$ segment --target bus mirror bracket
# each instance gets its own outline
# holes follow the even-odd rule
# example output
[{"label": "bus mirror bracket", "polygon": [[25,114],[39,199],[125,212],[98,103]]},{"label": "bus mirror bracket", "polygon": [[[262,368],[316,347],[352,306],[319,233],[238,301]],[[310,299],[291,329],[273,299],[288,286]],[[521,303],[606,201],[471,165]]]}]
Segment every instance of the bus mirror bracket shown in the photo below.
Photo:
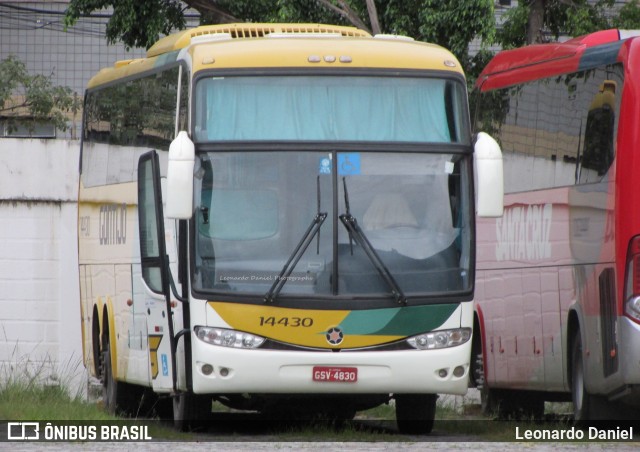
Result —
[{"label": "bus mirror bracket", "polygon": [[186,220],[191,218],[193,213],[193,173],[195,161],[195,147],[188,135],[186,131],[180,131],[176,137],[172,142],[169,149],[167,176],[167,195],[165,211],[165,217],[173,219]]},{"label": "bus mirror bracket", "polygon": [[475,163],[477,179],[477,215],[480,217],[499,217],[503,215],[504,203],[504,183],[502,153],[499,144],[488,133],[480,132],[477,136],[474,147]]}]

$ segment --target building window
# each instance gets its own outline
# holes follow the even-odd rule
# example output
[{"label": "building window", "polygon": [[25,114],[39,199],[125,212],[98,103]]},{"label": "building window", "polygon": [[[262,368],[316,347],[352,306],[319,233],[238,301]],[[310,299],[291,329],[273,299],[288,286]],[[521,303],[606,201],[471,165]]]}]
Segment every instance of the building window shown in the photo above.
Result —
[{"label": "building window", "polygon": [[11,138],[56,138],[56,128],[52,123],[46,122],[34,122],[27,118],[20,118],[20,122],[16,122],[15,119],[10,120],[0,120],[0,132],[2,133],[2,137]]}]

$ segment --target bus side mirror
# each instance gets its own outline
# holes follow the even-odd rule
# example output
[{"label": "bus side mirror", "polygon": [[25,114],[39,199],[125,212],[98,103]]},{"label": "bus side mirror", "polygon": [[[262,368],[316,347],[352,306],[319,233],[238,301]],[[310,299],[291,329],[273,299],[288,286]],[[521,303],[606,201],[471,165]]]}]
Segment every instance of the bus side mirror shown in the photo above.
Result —
[{"label": "bus side mirror", "polygon": [[483,132],[479,132],[474,146],[475,164],[477,175],[477,215],[480,217],[499,217],[503,215],[504,202],[503,197],[504,193],[502,152],[498,143],[491,136]]},{"label": "bus side mirror", "polygon": [[177,136],[172,142],[169,149],[167,176],[166,206],[164,210],[166,218],[183,220],[191,218],[193,213],[193,175],[195,160],[195,146],[185,131],[180,131]]}]

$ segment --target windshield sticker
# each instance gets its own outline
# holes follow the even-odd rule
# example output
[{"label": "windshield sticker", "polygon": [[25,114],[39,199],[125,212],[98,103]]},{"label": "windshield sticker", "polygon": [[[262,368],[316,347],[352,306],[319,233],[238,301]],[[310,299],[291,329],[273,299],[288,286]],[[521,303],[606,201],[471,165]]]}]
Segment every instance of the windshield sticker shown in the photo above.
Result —
[{"label": "windshield sticker", "polygon": [[360,153],[342,153],[338,155],[338,174],[342,176],[348,176],[357,175],[361,174],[360,161]]},{"label": "windshield sticker", "polygon": [[319,168],[319,174],[331,174],[331,158],[329,157],[323,157],[320,159]]},{"label": "windshield sticker", "polygon": [[453,174],[455,167],[454,163],[450,161],[446,161],[445,164],[445,173],[450,175]]}]

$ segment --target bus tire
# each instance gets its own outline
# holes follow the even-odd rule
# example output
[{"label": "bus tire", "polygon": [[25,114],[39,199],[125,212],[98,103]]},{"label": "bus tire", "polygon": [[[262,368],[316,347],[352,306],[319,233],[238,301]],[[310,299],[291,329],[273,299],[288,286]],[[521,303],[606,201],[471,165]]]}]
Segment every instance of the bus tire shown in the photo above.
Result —
[{"label": "bus tire", "polygon": [[489,416],[497,415],[499,408],[500,404],[500,400],[495,391],[489,388],[485,385],[480,388],[481,410],[482,414]]},{"label": "bus tire", "polygon": [[164,421],[169,421],[173,420],[173,402],[172,398],[167,396],[163,396],[153,393],[153,390],[149,388],[144,392],[149,398],[152,402],[151,406],[150,415]]},{"label": "bus tire", "polygon": [[571,365],[571,392],[573,405],[574,421],[575,425],[584,425],[590,418],[590,407],[592,403],[592,397],[588,392],[585,386],[584,375],[584,366],[582,350],[582,343],[580,331],[577,331],[572,342]]},{"label": "bus tire", "polygon": [[486,381],[485,376],[484,356],[482,350],[482,344],[479,331],[479,324],[476,318],[474,322],[474,335],[472,345],[471,366],[469,374],[470,380],[470,387],[476,387],[480,393],[481,407],[481,412],[486,415],[490,416],[495,414],[498,410],[500,400],[495,391],[489,388]]},{"label": "bus tire", "polygon": [[212,410],[212,400],[211,396],[202,396],[187,392],[182,392],[177,394],[173,398],[173,412],[174,428],[180,431],[195,431],[207,429],[207,421],[211,418]]},{"label": "bus tire", "polygon": [[400,433],[422,435],[431,433],[434,424],[436,408],[436,401],[438,396],[435,394],[394,394],[395,401],[396,417],[397,426]]},{"label": "bus tire", "polygon": [[141,391],[137,391],[137,387],[116,380],[112,369],[110,348],[108,343],[102,353],[102,371],[103,401],[105,408],[109,414],[131,416],[138,416],[140,407],[139,406]]}]

